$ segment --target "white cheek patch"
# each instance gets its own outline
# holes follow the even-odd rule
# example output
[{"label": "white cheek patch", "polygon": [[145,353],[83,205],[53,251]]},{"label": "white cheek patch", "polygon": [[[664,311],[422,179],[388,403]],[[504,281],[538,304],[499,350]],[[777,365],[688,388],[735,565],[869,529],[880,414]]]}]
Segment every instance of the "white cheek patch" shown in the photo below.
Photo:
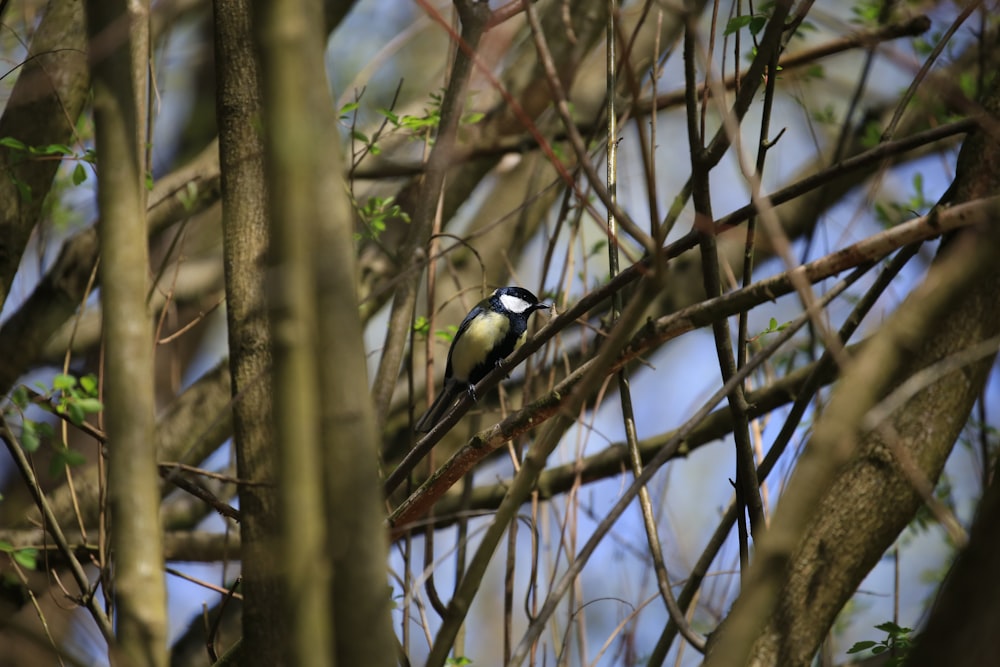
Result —
[{"label": "white cheek patch", "polygon": [[532,308],[533,304],[525,300],[515,296],[507,294],[500,295],[500,300],[503,306],[508,310],[515,313],[520,314]]}]

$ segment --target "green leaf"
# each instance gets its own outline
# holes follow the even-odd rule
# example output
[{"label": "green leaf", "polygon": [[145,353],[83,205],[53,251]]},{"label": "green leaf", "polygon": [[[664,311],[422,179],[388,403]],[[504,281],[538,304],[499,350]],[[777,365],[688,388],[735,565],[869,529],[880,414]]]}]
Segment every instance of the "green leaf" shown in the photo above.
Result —
[{"label": "green leaf", "polygon": [[66,403],[67,414],[71,422],[72,423],[77,426],[81,426],[84,422],[86,418],[86,413],[79,404],[79,401],[71,401]]},{"label": "green leaf", "polygon": [[821,79],[825,77],[825,71],[823,66],[819,64],[812,64],[807,67],[805,71],[805,76],[809,79]]},{"label": "green leaf", "polygon": [[30,399],[27,387],[20,385],[15,388],[11,394],[11,399],[15,406],[23,410],[29,405]]},{"label": "green leaf", "polygon": [[877,645],[877,642],[869,640],[857,642],[850,648],[846,651],[849,654],[857,653],[868,650]]},{"label": "green leaf", "polygon": [[193,181],[189,181],[186,185],[183,191],[178,193],[178,197],[186,211],[191,211],[198,199],[199,191],[198,185]]},{"label": "green leaf", "polygon": [[35,427],[35,422],[28,420],[24,420],[22,424],[21,441],[21,446],[26,452],[31,453],[38,451],[40,444],[40,439],[39,434]]},{"label": "green leaf", "polygon": [[23,151],[27,150],[27,146],[19,140],[13,137],[4,137],[0,139],[0,145],[13,149]]},{"label": "green leaf", "polygon": [[901,634],[910,632],[910,629],[902,627],[891,621],[888,621],[875,626],[873,626],[877,629],[890,634]]},{"label": "green leaf", "polygon": [[725,28],[724,35],[730,35],[749,25],[754,16],[750,15],[742,15],[730,19]]},{"label": "green leaf", "polygon": [[979,83],[978,76],[972,72],[963,72],[959,74],[959,88],[971,99],[977,99],[979,96],[978,92]]},{"label": "green leaf", "polygon": [[865,126],[861,140],[861,144],[866,148],[872,148],[881,142],[882,129],[877,121],[871,121]]},{"label": "green leaf", "polygon": [[84,413],[89,414],[100,413],[103,409],[103,405],[101,401],[95,398],[86,397],[73,401]]},{"label": "green leaf", "polygon": [[82,162],[77,162],[72,174],[72,181],[74,185],[79,185],[86,181],[87,177],[86,170]]},{"label": "green leaf", "polygon": [[58,374],[53,379],[52,386],[53,390],[67,391],[76,387],[78,381],[76,377],[68,374]]},{"label": "green leaf", "polygon": [[451,342],[454,338],[458,330],[457,326],[451,325],[445,330],[439,330],[434,333],[437,338],[446,342]]},{"label": "green leaf", "polygon": [[44,146],[30,147],[30,152],[34,154],[43,155],[57,155],[61,156],[75,154],[72,148],[63,144],[51,144]]},{"label": "green leaf", "polygon": [[776,318],[772,317],[771,317],[769,321],[769,323],[768,330],[772,331],[776,329],[778,325]]},{"label": "green leaf", "polygon": [[355,111],[359,108],[359,103],[357,102],[346,103],[343,107],[341,107],[338,113],[342,118]]},{"label": "green leaf", "polygon": [[882,3],[877,0],[862,0],[852,5],[852,12],[854,16],[853,22],[870,25],[874,25],[878,23],[880,12],[881,14]]},{"label": "green leaf", "polygon": [[753,14],[734,17],[729,20],[725,29],[724,35],[734,34],[745,27],[748,28],[752,35],[757,35],[766,25],[769,18],[766,14]]},{"label": "green leaf", "polygon": [[595,256],[603,251],[607,246],[607,241],[602,239],[594,243],[591,247],[588,256]]},{"label": "green leaf", "polygon": [[84,393],[88,396],[96,397],[97,393],[98,385],[96,376],[92,374],[88,374],[79,378],[80,386]]},{"label": "green leaf", "polygon": [[391,123],[396,126],[399,126],[400,123],[398,115],[397,115],[390,110],[385,108],[380,108],[375,111],[385,117]]},{"label": "green leaf", "polygon": [[63,473],[65,467],[73,467],[81,465],[86,462],[86,457],[77,451],[63,447],[54,447],[54,455],[50,463],[49,470],[50,474],[55,477]]},{"label": "green leaf", "polygon": [[14,559],[17,564],[24,568],[32,570],[37,569],[38,550],[34,548],[24,548],[15,550],[12,553]]}]

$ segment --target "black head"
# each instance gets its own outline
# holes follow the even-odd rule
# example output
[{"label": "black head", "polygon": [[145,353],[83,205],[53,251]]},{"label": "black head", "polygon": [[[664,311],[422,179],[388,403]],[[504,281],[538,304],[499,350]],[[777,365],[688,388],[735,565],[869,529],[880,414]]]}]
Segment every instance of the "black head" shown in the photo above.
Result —
[{"label": "black head", "polygon": [[540,303],[533,293],[523,288],[515,286],[509,286],[496,289],[489,299],[493,311],[525,316],[525,318],[536,310],[550,308],[549,304]]}]

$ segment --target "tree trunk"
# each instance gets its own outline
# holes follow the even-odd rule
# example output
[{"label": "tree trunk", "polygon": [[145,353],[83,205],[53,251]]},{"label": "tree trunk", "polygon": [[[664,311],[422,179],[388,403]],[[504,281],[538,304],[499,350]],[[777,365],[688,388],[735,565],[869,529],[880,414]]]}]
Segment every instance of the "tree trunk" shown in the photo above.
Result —
[{"label": "tree trunk", "polygon": [[244,594],[242,655],[245,664],[276,665],[285,663],[282,641],[282,610],[274,601],[280,599],[279,511],[275,486],[277,461],[275,457],[270,378],[272,354],[264,290],[264,272],[268,242],[267,193],[263,160],[263,145],[258,128],[261,112],[259,71],[252,38],[251,7],[247,0],[216,0],[214,7],[215,45],[218,88],[216,101],[223,208],[223,240],[230,369],[232,377],[233,432],[239,478],[252,484],[240,486],[242,589]]}]

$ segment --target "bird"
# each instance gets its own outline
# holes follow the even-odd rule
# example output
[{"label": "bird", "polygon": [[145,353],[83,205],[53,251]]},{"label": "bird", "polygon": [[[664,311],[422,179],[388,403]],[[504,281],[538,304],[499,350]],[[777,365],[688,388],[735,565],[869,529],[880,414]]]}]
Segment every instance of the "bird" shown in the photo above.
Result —
[{"label": "bird", "polygon": [[449,349],[443,390],[415,425],[415,432],[425,433],[431,430],[465,390],[476,401],[475,385],[525,341],[529,315],[536,311],[551,308],[550,304],[541,303],[531,291],[515,286],[500,287],[472,308],[460,324]]}]

